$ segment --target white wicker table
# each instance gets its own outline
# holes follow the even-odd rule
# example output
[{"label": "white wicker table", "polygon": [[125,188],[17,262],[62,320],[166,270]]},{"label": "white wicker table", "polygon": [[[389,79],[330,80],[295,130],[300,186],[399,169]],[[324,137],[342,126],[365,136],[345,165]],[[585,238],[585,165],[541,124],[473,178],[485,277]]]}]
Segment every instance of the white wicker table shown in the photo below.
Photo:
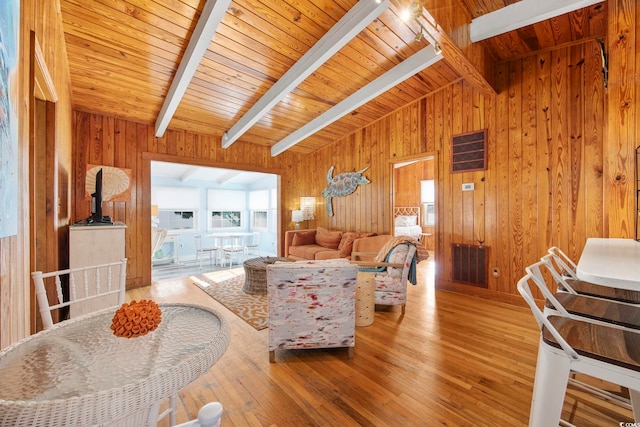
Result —
[{"label": "white wicker table", "polygon": [[57,324],[52,328],[31,336],[0,351],[0,426],[22,426],[42,425],[55,426],[123,425],[138,426],[155,424],[160,401],[174,394],[209,370],[225,351],[231,339],[225,321],[217,312],[205,307],[181,304],[161,304],[162,320],[157,330],[143,336],[134,338],[115,337],[110,329],[114,310],[103,311]]}]

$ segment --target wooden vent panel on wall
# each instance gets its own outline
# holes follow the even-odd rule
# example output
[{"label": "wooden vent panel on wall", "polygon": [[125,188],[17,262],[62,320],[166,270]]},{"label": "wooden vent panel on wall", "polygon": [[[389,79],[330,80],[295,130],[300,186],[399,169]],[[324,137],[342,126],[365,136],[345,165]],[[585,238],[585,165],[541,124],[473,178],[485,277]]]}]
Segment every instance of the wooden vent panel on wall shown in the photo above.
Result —
[{"label": "wooden vent panel on wall", "polygon": [[453,256],[453,281],[463,283],[485,288],[488,288],[488,247],[480,245],[456,244],[452,244]]},{"label": "wooden vent panel on wall", "polygon": [[486,170],[486,129],[483,130],[452,136],[452,154],[451,173],[482,170]]}]

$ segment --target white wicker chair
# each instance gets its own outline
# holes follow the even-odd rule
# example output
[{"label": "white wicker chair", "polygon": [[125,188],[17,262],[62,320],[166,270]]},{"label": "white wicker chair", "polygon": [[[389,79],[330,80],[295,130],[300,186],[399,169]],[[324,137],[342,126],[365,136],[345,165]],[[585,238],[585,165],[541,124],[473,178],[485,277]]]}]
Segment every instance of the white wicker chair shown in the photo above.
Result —
[{"label": "white wicker chair", "polygon": [[[32,278],[34,283],[39,310],[44,328],[47,329],[53,326],[52,311],[67,307],[69,308],[68,318],[106,308],[117,308],[124,303],[126,287],[126,269],[127,259],[123,257],[122,261],[79,268],[62,270],[45,273],[38,271],[32,273]],[[76,310],[71,309],[77,306]]]},{"label": "white wicker chair", "polygon": [[[111,308],[116,309],[124,303],[126,290],[126,271],[127,259],[123,257],[122,261],[79,268],[56,271],[45,273],[38,271],[31,273],[36,291],[36,295],[44,329],[52,328],[53,324],[52,311],[66,307],[70,308],[68,313],[61,317],[67,318],[76,317],[71,307],[77,305],[83,305],[82,309],[74,310],[79,314],[84,314],[101,309]],[[176,424],[176,395],[169,397],[169,408],[157,416],[160,420],[169,414],[171,426]],[[51,295],[55,291],[55,302],[50,304],[50,296],[47,292],[49,286]]]}]

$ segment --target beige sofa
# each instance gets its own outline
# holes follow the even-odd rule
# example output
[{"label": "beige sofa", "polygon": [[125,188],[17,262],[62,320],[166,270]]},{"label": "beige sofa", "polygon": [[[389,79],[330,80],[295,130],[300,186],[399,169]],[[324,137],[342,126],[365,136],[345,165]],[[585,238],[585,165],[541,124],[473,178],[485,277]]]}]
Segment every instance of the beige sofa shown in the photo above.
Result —
[{"label": "beige sofa", "polygon": [[295,230],[290,230],[285,232],[284,252],[285,257],[296,260],[320,260],[342,258],[350,259],[353,243],[357,239],[365,239],[376,235],[373,233],[368,233],[346,232],[335,230],[329,230],[319,226],[317,229]]}]

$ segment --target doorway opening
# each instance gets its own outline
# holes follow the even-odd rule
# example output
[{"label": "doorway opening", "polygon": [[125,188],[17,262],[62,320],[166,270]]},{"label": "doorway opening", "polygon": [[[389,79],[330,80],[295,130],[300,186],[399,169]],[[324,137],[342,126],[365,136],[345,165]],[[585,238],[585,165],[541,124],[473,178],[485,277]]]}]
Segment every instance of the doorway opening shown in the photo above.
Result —
[{"label": "doorway opening", "polygon": [[391,162],[393,167],[392,180],[392,213],[396,213],[392,227],[394,235],[403,234],[418,238],[423,246],[429,251],[430,260],[434,260],[437,252],[437,234],[438,224],[437,187],[438,177],[436,153],[427,153],[402,159],[395,159]]},{"label": "doorway opening", "polygon": [[[205,260],[199,260],[202,247],[216,247],[216,236],[223,234],[242,236],[242,242],[258,246],[246,257],[265,256],[275,256],[278,246],[279,176],[269,173],[151,160],[151,177],[152,279],[156,281],[168,278],[198,274],[232,266],[223,267],[215,258],[207,256]],[[157,230],[166,230],[161,242],[153,242]],[[242,266],[243,258],[236,258],[236,267]],[[222,251],[215,254],[220,256]]]}]

